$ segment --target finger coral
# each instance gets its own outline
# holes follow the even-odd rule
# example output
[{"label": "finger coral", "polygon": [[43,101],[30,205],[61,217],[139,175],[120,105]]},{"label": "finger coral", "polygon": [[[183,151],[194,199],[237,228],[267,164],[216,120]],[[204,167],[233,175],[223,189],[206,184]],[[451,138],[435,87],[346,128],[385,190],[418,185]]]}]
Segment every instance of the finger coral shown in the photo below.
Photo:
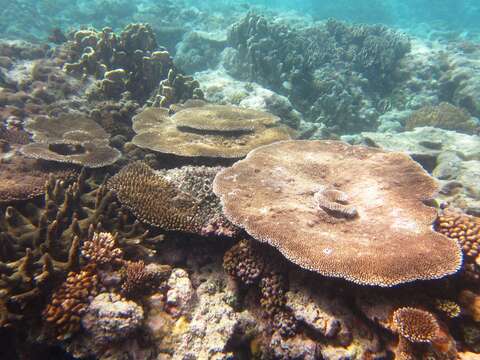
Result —
[{"label": "finger coral", "polygon": [[133,123],[133,128],[137,135],[133,138],[132,142],[139,147],[149,149],[157,152],[189,157],[239,158],[244,156],[251,150],[259,146],[268,144],[276,141],[289,139],[293,133],[292,130],[280,124],[279,118],[269,113],[232,106],[222,105],[206,105],[182,109],[170,117],[165,109],[148,108],[134,118]]},{"label": "finger coral", "polygon": [[[455,241],[435,232],[431,226],[437,215],[437,210],[422,203],[436,194],[437,186],[434,180],[416,163],[406,155],[332,141],[284,141],[261,147],[249,153],[247,157],[219,173],[214,180],[214,192],[220,197],[226,217],[236,225],[244,228],[252,237],[275,247],[288,259],[300,266],[327,276],[339,277],[361,284],[389,286],[421,279],[436,279],[457,272],[462,264],[461,250]],[[349,205],[355,208],[357,216],[341,216],[337,213],[319,214],[316,195],[322,186],[339,194],[348,195]]]}]

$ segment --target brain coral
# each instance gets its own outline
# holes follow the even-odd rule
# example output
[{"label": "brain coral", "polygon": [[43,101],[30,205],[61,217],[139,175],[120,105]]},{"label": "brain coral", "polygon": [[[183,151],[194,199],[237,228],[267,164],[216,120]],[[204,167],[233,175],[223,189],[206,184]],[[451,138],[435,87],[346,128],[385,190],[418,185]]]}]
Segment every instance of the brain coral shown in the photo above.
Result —
[{"label": "brain coral", "polygon": [[[457,242],[434,231],[431,226],[437,215],[436,210],[425,205],[422,201],[432,197],[437,189],[435,181],[416,163],[406,155],[332,141],[282,141],[253,150],[245,159],[220,172],[214,180],[214,191],[221,199],[226,217],[236,225],[242,227],[255,238],[272,245],[291,261],[303,267],[327,276],[339,277],[361,284],[389,286],[421,279],[437,279],[456,272],[462,264],[462,254]],[[327,207],[318,201],[319,194],[328,199]],[[338,209],[346,211],[332,211],[332,204],[339,204]]]},{"label": "brain coral", "polygon": [[182,109],[172,116],[168,116],[168,110],[160,108],[148,108],[134,118],[133,129],[137,134],[132,141],[137,146],[159,152],[189,157],[198,157],[239,158],[244,156],[251,150],[259,146],[268,144],[276,141],[289,139],[292,131],[279,123],[279,118],[269,113],[225,105],[205,105]]}]

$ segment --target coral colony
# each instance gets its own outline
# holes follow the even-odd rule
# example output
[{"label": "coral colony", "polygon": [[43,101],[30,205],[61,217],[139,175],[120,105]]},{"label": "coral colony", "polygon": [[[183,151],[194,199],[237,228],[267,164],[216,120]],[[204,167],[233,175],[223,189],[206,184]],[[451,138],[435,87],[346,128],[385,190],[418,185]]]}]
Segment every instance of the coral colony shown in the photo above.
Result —
[{"label": "coral colony", "polygon": [[[480,66],[480,29],[471,16],[479,7],[467,0],[416,13],[412,2],[372,1],[367,9],[359,2],[341,0],[335,5],[305,0],[279,7],[271,2],[208,1],[194,5],[187,1],[148,1],[105,0],[92,2],[74,1],[10,2],[0,12],[10,23],[0,27],[0,349],[0,359],[209,360],[336,359],[465,360],[480,358]],[[464,21],[444,21],[449,13],[465,16]]]}]

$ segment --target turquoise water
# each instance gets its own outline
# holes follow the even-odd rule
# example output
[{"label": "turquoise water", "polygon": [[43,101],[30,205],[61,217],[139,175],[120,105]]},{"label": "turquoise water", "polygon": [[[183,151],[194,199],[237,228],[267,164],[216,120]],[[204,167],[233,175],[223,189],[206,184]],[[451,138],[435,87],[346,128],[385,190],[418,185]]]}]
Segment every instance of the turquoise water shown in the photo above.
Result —
[{"label": "turquoise water", "polygon": [[480,0],[209,0],[0,0],[0,360],[417,360],[474,360],[480,355]]}]

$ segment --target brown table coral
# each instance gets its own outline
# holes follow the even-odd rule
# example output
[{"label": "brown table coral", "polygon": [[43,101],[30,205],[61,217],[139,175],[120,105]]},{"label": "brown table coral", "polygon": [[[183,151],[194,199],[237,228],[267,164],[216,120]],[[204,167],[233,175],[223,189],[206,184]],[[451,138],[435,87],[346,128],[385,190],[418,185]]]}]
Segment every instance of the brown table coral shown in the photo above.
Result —
[{"label": "brown table coral", "polygon": [[239,158],[245,156],[251,149],[277,141],[290,139],[293,130],[279,123],[280,119],[269,113],[227,105],[206,105],[182,109],[170,117],[166,109],[158,108],[148,108],[134,118],[133,128],[137,135],[133,138],[132,142],[139,147],[163,153],[189,157]]},{"label": "brown table coral", "polygon": [[454,273],[460,268],[462,260],[461,250],[456,242],[435,232],[431,227],[438,212],[422,203],[433,196],[437,189],[435,181],[416,163],[405,154],[386,152],[377,149],[350,145],[334,141],[283,141],[254,150],[243,160],[220,172],[214,180],[214,191],[221,199],[227,218],[235,224],[242,227],[256,239],[271,244],[294,263],[323,275],[343,278],[361,284],[389,286],[421,279],[435,279]]},{"label": "brown table coral", "polygon": [[27,122],[25,129],[31,133],[36,143],[27,144],[21,148],[22,153],[28,157],[63,163],[67,163],[79,165],[91,168],[103,167],[114,163],[120,158],[121,154],[118,150],[109,146],[109,134],[99,125],[93,120],[80,114],[72,113],[63,114],[58,117],[37,117]]}]

